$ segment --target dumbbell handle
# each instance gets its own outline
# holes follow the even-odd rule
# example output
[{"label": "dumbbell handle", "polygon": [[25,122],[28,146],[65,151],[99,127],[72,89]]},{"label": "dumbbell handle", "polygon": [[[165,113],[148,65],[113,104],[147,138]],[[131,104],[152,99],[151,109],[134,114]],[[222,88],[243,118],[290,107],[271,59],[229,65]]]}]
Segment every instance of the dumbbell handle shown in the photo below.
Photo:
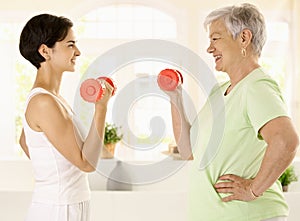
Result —
[{"label": "dumbbell handle", "polygon": [[96,79],[91,78],[86,80],[83,82],[82,83],[80,89],[80,94],[83,99],[88,102],[96,102],[101,99],[104,93],[104,89],[105,89],[101,81],[104,80],[110,84],[113,88],[112,95],[114,95],[116,90],[116,87],[112,79],[107,77],[100,77]]},{"label": "dumbbell handle", "polygon": [[158,74],[157,81],[158,84],[161,89],[169,91],[175,90],[179,85],[183,83],[183,77],[181,73],[177,70],[173,69],[164,69]]}]

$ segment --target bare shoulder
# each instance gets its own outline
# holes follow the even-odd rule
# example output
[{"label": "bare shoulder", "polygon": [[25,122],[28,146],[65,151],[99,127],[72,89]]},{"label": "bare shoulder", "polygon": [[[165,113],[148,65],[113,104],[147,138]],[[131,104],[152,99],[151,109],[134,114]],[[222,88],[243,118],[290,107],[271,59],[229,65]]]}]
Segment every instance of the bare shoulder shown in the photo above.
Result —
[{"label": "bare shoulder", "polygon": [[28,123],[31,128],[37,131],[42,131],[41,126],[44,122],[50,121],[59,116],[61,117],[65,117],[66,116],[66,112],[64,110],[58,102],[54,97],[48,94],[38,94],[31,98],[31,100],[29,101],[25,115]]},{"label": "bare shoulder", "polygon": [[52,110],[55,109],[59,108],[59,104],[58,103],[53,96],[52,96],[48,94],[38,94],[31,98],[31,99],[28,104],[26,114],[28,114],[32,113],[36,115],[40,115],[46,113],[50,111],[54,111]]}]

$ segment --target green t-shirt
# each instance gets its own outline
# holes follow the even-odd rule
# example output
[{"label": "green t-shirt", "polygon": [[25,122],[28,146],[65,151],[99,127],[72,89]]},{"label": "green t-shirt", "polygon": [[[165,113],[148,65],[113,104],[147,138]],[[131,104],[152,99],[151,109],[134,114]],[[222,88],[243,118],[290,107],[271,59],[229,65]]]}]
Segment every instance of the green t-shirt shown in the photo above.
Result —
[{"label": "green t-shirt", "polygon": [[276,182],[260,197],[253,201],[247,202],[235,200],[230,202],[222,202],[221,198],[227,194],[217,193],[212,185],[218,182],[219,177],[226,174],[234,174],[248,179],[255,177],[260,167],[265,151],[267,145],[259,133],[260,128],[269,121],[280,116],[287,116],[286,107],[280,91],[276,82],[269,77],[260,67],[252,72],[239,82],[227,96],[223,95],[231,82],[227,82],[213,89],[206,103],[191,126],[191,140],[194,156],[194,160],[192,164],[190,172],[189,193],[189,221],[258,221],[272,217],[288,215],[288,208],[282,192],[280,183]]}]

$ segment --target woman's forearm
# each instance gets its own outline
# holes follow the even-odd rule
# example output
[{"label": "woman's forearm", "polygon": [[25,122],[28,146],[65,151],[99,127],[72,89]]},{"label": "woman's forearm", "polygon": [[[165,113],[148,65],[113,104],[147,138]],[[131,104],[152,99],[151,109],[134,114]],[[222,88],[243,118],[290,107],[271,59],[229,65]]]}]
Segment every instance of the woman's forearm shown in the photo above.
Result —
[{"label": "woman's forearm", "polygon": [[252,184],[252,189],[255,194],[260,195],[272,185],[279,177],[291,163],[296,153],[299,143],[299,139],[297,134],[289,118],[285,117],[279,117],[269,122],[261,129],[261,133],[267,143],[267,148],[259,171]]},{"label": "woman's forearm", "polygon": [[296,146],[288,147],[279,143],[274,142],[268,146],[263,160],[259,171],[252,184],[252,190],[256,196],[260,195],[268,189],[280,176],[291,163],[296,153]]},{"label": "woman's forearm", "polygon": [[190,126],[189,122],[186,117],[184,110],[183,103],[181,97],[177,96],[173,98],[171,98],[171,105],[172,123],[174,136],[178,147],[179,152],[182,158],[186,160],[190,160],[193,159],[191,146],[190,141]]},{"label": "woman's forearm", "polygon": [[87,137],[84,143],[83,144],[82,151],[83,157],[88,163],[88,167],[90,167],[90,170],[93,171],[96,169],[98,161],[100,156],[100,152],[104,145],[104,141],[105,121],[107,108],[108,107],[104,106],[102,107],[97,109],[94,115],[94,117]]}]

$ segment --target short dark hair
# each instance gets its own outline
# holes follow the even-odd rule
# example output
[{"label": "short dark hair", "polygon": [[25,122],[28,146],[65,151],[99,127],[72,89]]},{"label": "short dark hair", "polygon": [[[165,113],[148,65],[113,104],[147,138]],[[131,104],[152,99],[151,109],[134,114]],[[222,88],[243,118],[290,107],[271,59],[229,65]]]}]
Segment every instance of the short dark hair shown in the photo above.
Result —
[{"label": "short dark hair", "polygon": [[50,48],[54,47],[55,43],[63,40],[67,35],[69,30],[73,25],[72,21],[67,18],[61,16],[59,17],[54,15],[46,14],[41,14],[33,17],[27,22],[22,31],[20,37],[19,48],[21,55],[31,63],[38,69],[41,67],[40,63],[44,62],[45,58],[40,54],[38,50],[41,45],[44,44]]}]

